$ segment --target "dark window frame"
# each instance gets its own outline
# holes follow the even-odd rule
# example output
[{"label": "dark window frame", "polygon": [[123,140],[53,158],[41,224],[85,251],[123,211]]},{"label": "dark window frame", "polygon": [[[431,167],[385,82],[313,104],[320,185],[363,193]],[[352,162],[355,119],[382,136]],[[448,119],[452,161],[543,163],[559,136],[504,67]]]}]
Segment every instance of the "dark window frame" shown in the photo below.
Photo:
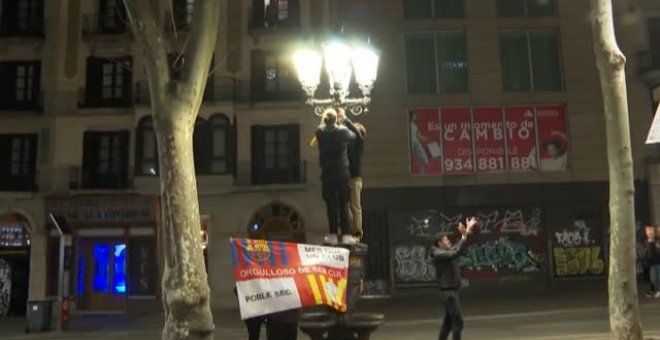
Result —
[{"label": "dark window frame", "polygon": [[428,19],[446,20],[457,19],[465,19],[465,0],[402,0],[402,12],[405,20]]},{"label": "dark window frame", "polygon": [[[539,4],[535,9],[533,2],[538,0],[496,0],[496,6],[497,16],[504,18],[530,18],[553,17],[558,16],[558,9],[557,0],[550,0],[550,12],[542,12],[542,8]],[[519,13],[507,12],[506,6],[512,6],[510,5],[517,6]]]},{"label": "dark window frame", "polygon": [[[177,80],[180,78],[186,59],[186,55],[176,52],[169,52],[167,56],[170,74],[170,78]],[[215,70],[215,54],[213,54],[211,59],[211,63],[209,68],[209,72],[203,95],[203,101],[213,100],[215,92],[214,88],[215,86],[215,77],[212,75]]]},{"label": "dark window frame", "polygon": [[[128,107],[132,106],[132,99],[133,95],[132,91],[133,73],[132,75],[133,60],[131,56],[124,56],[116,58],[99,58],[91,56],[87,58],[87,67],[85,99],[85,106],[90,107]],[[110,75],[112,78],[112,83],[108,85],[104,83],[104,78],[107,74],[107,70],[106,65],[111,66],[112,72]],[[111,97],[106,97],[103,92],[104,88],[111,88]],[[116,97],[117,89],[121,89],[121,97]]]},{"label": "dark window frame", "polygon": [[[225,114],[214,114],[207,120],[200,117],[196,118],[195,128],[193,135],[193,148],[195,169],[196,175],[218,175],[233,174],[235,167],[235,153],[236,137],[235,126]],[[135,161],[135,166],[134,173],[138,176],[155,176],[159,175],[159,159],[156,133],[153,127],[153,121],[151,116],[146,116],[140,119],[136,128]],[[214,149],[214,131],[219,128],[225,131],[225,146],[224,155],[217,155]],[[145,155],[145,143],[149,133],[153,133],[154,153],[151,155]],[[226,165],[226,169],[221,171],[214,170],[214,162],[223,161]],[[151,165],[154,172],[145,171]]]},{"label": "dark window frame", "polygon": [[[280,124],[278,125],[253,125],[251,128],[252,150],[252,183],[256,185],[301,183],[300,134],[300,126],[297,124]],[[280,148],[279,144],[274,145],[274,155],[268,155],[268,145],[267,136],[268,132],[273,133],[278,142],[283,131],[287,136],[287,153],[283,154],[279,154]],[[268,156],[274,157],[274,163],[268,165]],[[282,167],[280,163],[283,157],[289,161],[283,163],[288,166]]]},{"label": "dark window frame", "polygon": [[[251,74],[252,94],[251,96],[253,101],[296,101],[303,99],[303,93],[297,79],[293,65],[284,63],[286,59],[280,51],[262,50],[252,50],[252,70]],[[271,91],[267,88],[269,79],[268,69],[266,63],[269,58],[275,59],[275,65],[273,79],[276,89]],[[292,84],[290,89],[284,86],[281,75],[284,69],[291,75],[283,79]]]},{"label": "dark window frame", "polygon": [[16,134],[0,135],[0,164],[3,164],[0,168],[0,191],[37,191],[36,177],[37,173],[38,135],[36,132],[31,134]]},{"label": "dark window frame", "polygon": [[[151,116],[145,116],[139,120],[136,130],[135,159],[135,175],[140,176],[157,176],[160,174],[159,169],[159,163],[158,148],[155,130],[153,124],[153,120]],[[154,147],[153,154],[148,155],[145,146],[147,138],[152,138],[152,142]],[[150,172],[146,170],[150,165],[154,172]]]},{"label": "dark window frame", "polygon": [[[119,34],[127,32],[128,27],[126,23],[127,18],[125,8],[123,4],[123,0],[99,0],[98,25],[99,33],[106,34]],[[110,24],[111,19],[115,21],[115,24]]]},{"label": "dark window frame", "polygon": [[[470,92],[470,68],[469,55],[467,49],[467,33],[463,30],[442,30],[444,31],[421,32],[409,32],[404,36],[406,83],[406,92],[411,95],[436,94],[465,94]],[[456,37],[462,41],[463,60],[464,66],[453,67],[452,65],[441,65],[439,59],[441,55],[449,57],[447,53],[441,54],[440,44]],[[433,46],[432,56],[425,57],[432,57],[432,73],[424,66],[412,60],[411,44],[413,39],[426,40],[432,40]],[[432,74],[433,78],[425,80],[432,82],[433,91],[415,88],[419,85],[419,79],[415,79],[415,74],[419,72],[426,75]],[[452,71],[452,67],[455,74],[462,74],[461,86],[456,82],[446,82],[448,71]],[[442,51],[454,52],[458,49],[443,49]],[[445,41],[439,37],[446,36]],[[445,64],[452,62],[445,60]],[[419,66],[423,69],[416,70]]]},{"label": "dark window frame", "polygon": [[[129,160],[130,134],[129,130],[121,130],[117,131],[85,131],[83,137],[82,185],[84,188],[97,189],[123,189],[128,188],[129,182]],[[101,169],[101,162],[107,161],[107,172]],[[109,148],[107,156],[102,155],[102,148]],[[110,145],[103,145],[103,140],[107,140]],[[113,154],[116,150],[117,154]],[[112,168],[116,167],[116,171]]]},{"label": "dark window frame", "polygon": [[[176,29],[177,30],[186,31],[192,29],[192,24],[194,12],[194,0],[172,0],[172,8],[173,12],[172,15]],[[166,18],[168,25],[172,25],[172,18]]]},{"label": "dark window frame", "polygon": [[[277,11],[277,20],[273,28],[269,23],[266,2],[270,0],[252,0],[252,11],[251,28],[256,29],[261,29],[276,30],[282,28],[299,28],[301,24],[300,7],[300,0],[273,0],[278,2]],[[286,19],[280,19],[284,11],[278,7],[280,2],[286,2],[287,9],[286,10]]]},{"label": "dark window frame", "polygon": [[[235,155],[236,135],[235,126],[225,114],[214,114],[209,118],[209,122],[211,129],[210,141],[212,146],[211,151],[211,160],[210,173],[215,174],[230,174],[234,173],[235,165]],[[215,140],[217,132],[222,132],[224,135],[224,150],[216,149],[216,145]],[[218,170],[217,164],[225,163],[224,170]]]},{"label": "dark window frame", "polygon": [[[24,111],[31,110],[41,110],[41,61],[4,61],[0,63],[0,79],[4,79],[0,84],[0,110],[20,110]],[[25,68],[25,72],[32,73],[31,77],[23,77],[23,86],[19,86],[19,68]],[[20,100],[18,96],[20,88],[25,89],[31,89],[28,91],[22,91],[23,96],[29,97],[25,100]],[[6,81],[12,79],[14,81]]]},{"label": "dark window frame", "polygon": [[650,61],[650,66],[655,67],[660,67],[660,39],[660,23],[660,19],[659,15],[654,17],[650,17],[646,19],[646,27],[648,36]]},{"label": "dark window frame", "polygon": [[[6,0],[1,2],[0,33],[1,37],[44,37],[44,0]],[[21,19],[21,12],[26,13],[22,21]],[[21,8],[21,4],[27,4],[27,8]]]},{"label": "dark window frame", "polygon": [[[498,33],[498,42],[500,51],[500,55],[502,87],[504,92],[562,92],[566,90],[565,83],[564,68],[562,55],[561,36],[560,32],[558,28],[535,28],[531,29],[501,29]],[[533,54],[534,54],[532,45],[534,41],[532,38],[534,32],[541,33],[546,33],[550,32],[554,35],[556,47],[556,61],[558,69],[549,73],[558,75],[559,77],[556,81],[557,87],[541,87],[538,83],[535,76],[535,69],[547,69],[544,67],[538,67]],[[509,62],[506,53],[512,53],[513,49],[505,48],[504,46],[503,35],[512,35],[517,34],[524,35],[527,54],[526,64],[529,70],[522,71],[528,73],[528,86],[515,86],[513,79],[507,79],[507,75],[515,71],[510,64],[514,64],[518,65],[521,63],[513,62]],[[538,62],[546,62],[548,57],[538,59]]]}]

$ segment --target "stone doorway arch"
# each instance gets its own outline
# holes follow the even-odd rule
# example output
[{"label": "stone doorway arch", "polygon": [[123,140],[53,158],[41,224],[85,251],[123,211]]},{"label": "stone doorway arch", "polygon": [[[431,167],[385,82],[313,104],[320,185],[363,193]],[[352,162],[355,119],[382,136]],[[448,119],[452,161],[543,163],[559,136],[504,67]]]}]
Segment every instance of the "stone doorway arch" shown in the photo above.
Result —
[{"label": "stone doorway arch", "polygon": [[247,228],[247,232],[248,238],[255,239],[262,239],[279,241],[304,243],[306,238],[303,219],[299,211],[286,203],[278,202],[273,202],[260,208],[254,213],[249,222]]}]

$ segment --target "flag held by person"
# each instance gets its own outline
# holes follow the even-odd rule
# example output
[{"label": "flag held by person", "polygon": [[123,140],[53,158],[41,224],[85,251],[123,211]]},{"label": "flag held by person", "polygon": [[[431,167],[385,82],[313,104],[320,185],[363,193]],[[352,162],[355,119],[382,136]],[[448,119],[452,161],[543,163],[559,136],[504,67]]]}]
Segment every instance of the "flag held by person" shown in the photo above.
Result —
[{"label": "flag held by person", "polygon": [[341,312],[346,312],[346,291],[348,274],[349,250],[342,248],[272,241],[231,238],[230,243],[231,257],[242,319],[293,309],[322,305],[327,305]]}]

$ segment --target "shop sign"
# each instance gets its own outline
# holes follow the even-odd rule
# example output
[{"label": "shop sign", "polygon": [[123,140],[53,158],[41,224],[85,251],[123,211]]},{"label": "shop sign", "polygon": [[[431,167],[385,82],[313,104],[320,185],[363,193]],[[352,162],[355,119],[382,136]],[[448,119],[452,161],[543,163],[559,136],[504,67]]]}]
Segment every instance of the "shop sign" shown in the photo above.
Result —
[{"label": "shop sign", "polygon": [[154,196],[130,195],[123,195],[93,196],[79,195],[81,196],[52,197],[47,199],[46,208],[48,215],[50,213],[63,215],[69,223],[97,223],[120,222],[139,222],[152,221],[156,220],[156,201]]}]

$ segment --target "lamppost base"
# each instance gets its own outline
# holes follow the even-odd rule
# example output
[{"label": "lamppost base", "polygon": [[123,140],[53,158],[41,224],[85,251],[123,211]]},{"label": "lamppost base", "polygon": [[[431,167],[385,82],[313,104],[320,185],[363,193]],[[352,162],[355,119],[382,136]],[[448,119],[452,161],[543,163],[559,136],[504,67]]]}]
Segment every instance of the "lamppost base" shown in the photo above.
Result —
[{"label": "lamppost base", "polygon": [[300,330],[309,336],[311,340],[366,340],[370,339],[370,335],[384,322],[384,315],[376,313],[363,313],[341,314],[336,311],[331,313],[314,313],[302,314],[300,322]]},{"label": "lamppost base", "polygon": [[323,312],[306,313],[301,316],[300,321],[300,330],[309,336],[311,340],[368,340],[370,336],[385,320],[383,314],[373,313],[359,313],[355,312],[359,301],[362,294],[365,260],[368,249],[366,244],[359,243],[357,244],[340,244],[335,246],[348,249],[350,251],[349,260],[349,267],[346,302],[347,306],[347,313],[341,313],[334,310]]}]

